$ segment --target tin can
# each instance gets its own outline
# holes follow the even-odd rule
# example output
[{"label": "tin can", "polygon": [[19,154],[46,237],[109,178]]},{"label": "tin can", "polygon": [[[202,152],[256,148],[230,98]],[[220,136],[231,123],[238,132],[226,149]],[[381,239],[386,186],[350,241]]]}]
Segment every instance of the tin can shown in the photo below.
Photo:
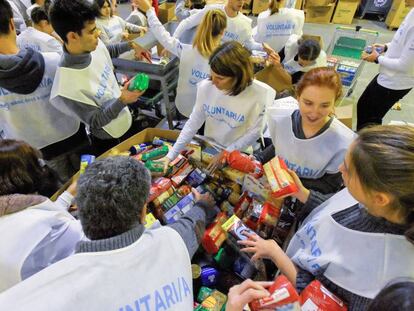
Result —
[{"label": "tin can", "polygon": [[128,89],[130,91],[143,91],[147,89],[149,85],[149,80],[150,80],[148,75],[144,73],[138,73],[130,82]]},{"label": "tin can", "polygon": [[213,267],[207,266],[208,267],[203,267],[201,271],[201,281],[203,286],[211,287],[214,286],[217,282],[219,274],[219,271]]}]

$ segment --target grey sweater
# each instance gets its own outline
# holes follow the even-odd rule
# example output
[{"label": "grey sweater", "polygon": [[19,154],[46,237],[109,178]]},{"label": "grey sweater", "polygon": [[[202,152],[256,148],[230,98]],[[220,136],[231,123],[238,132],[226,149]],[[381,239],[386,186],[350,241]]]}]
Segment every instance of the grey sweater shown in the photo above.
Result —
[{"label": "grey sweater", "polygon": [[[114,98],[100,107],[96,107],[61,96],[58,96],[51,100],[51,102],[55,107],[65,113],[77,118],[82,122],[89,126],[91,134],[100,139],[113,139],[102,127],[106,125],[116,118],[125,105],[121,103],[120,98]],[[91,54],[87,53],[78,55],[70,55],[65,47],[59,66],[74,69],[82,69],[87,67],[91,62]],[[128,43],[121,43],[117,44],[108,45],[107,48],[112,58],[116,58],[123,53],[130,50]],[[70,81],[67,82],[68,86],[70,85]]]},{"label": "grey sweater", "polygon": [[[217,213],[215,209],[203,205],[202,202],[198,202],[194,207],[175,223],[169,225],[167,226],[177,231],[184,241],[188,250],[190,257],[192,257],[196,251],[203,235],[206,225],[212,221]],[[120,235],[107,239],[88,241],[82,241],[78,243],[76,253],[108,251],[123,248],[136,242],[144,232],[145,228],[142,224],[137,224],[134,228]]]}]

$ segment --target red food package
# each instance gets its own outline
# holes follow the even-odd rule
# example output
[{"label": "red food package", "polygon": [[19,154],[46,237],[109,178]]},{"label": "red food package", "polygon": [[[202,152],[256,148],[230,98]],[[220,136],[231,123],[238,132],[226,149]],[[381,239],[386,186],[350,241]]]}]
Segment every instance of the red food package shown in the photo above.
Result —
[{"label": "red food package", "polygon": [[293,179],[287,171],[287,167],[284,161],[280,157],[276,156],[270,161],[264,165],[264,170],[272,192],[272,196],[279,197],[292,194],[298,191],[298,188]]},{"label": "red food package", "polygon": [[346,311],[347,307],[344,302],[333,294],[320,283],[319,281],[315,280],[310,283],[303,291],[301,294],[301,311]]},{"label": "red food package", "polygon": [[283,275],[281,275],[276,278],[274,282],[269,289],[270,296],[260,299],[254,301],[249,304],[251,311],[266,310],[272,309],[297,302],[301,299],[293,286],[288,279]]},{"label": "red food package", "polygon": [[281,206],[276,206],[268,202],[263,203],[263,208],[259,219],[259,223],[273,226],[276,225],[277,219],[279,218],[281,210]]},{"label": "red food package", "polygon": [[251,174],[252,176],[256,178],[260,178],[263,174],[263,168],[262,164],[258,161],[250,159],[249,155],[244,154],[237,150],[235,150],[229,153],[228,153],[226,157],[227,163],[230,167],[237,170],[242,172]]},{"label": "red food package", "polygon": [[219,251],[220,247],[227,237],[227,233],[222,228],[222,226],[228,219],[225,212],[220,212],[216,217],[214,221],[207,227],[202,239],[201,243],[207,253],[214,254]]},{"label": "red food package", "polygon": [[151,185],[149,196],[147,200],[147,204],[148,203],[152,201],[160,195],[169,189],[172,185],[171,180],[167,178],[161,177],[154,180]]},{"label": "red food package", "polygon": [[234,215],[235,213],[237,217],[242,218],[243,218],[245,212],[247,211],[251,204],[252,203],[252,199],[249,197],[247,192],[245,191],[240,198],[237,204],[235,205],[234,210]]}]

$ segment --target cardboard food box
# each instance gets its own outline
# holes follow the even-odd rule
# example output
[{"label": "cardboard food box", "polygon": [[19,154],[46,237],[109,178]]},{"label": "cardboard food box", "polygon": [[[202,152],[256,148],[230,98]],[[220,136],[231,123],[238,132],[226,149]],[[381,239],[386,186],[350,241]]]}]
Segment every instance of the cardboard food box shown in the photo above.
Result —
[{"label": "cardboard food box", "polygon": [[314,7],[321,7],[328,6],[334,2],[336,1],[330,0],[305,0],[305,8]]},{"label": "cardboard food box", "polygon": [[252,11],[253,14],[258,14],[268,9],[269,7],[269,0],[253,0]]},{"label": "cardboard food box", "polygon": [[308,23],[319,23],[326,24],[330,23],[335,7],[335,5],[334,4],[330,4],[326,6],[322,6],[308,7],[305,10],[305,22]]},{"label": "cardboard food box", "polygon": [[339,0],[339,2],[338,2],[332,19],[332,23],[339,24],[352,24],[353,18],[358,8],[360,1],[361,0]]},{"label": "cardboard food box", "polygon": [[[106,157],[120,154],[129,150],[132,145],[140,144],[146,142],[152,141],[155,137],[159,137],[174,141],[178,138],[180,131],[167,130],[156,128],[147,128],[124,141],[109,150],[96,158],[101,159]],[[53,201],[55,201],[59,195],[67,189],[71,183],[79,178],[79,172],[78,172],[50,198]]]},{"label": "cardboard food box", "polygon": [[411,9],[411,8],[406,6],[405,4],[405,0],[394,0],[391,8],[386,18],[385,23],[388,27],[393,28],[398,28],[404,19]]},{"label": "cardboard food box", "polygon": [[175,3],[166,2],[161,4],[160,3],[159,8],[158,17],[162,24],[164,24],[174,19],[175,17]]},{"label": "cardboard food box", "polygon": [[344,124],[349,128],[352,129],[353,108],[353,106],[352,104],[344,106],[336,107],[335,108],[335,114],[338,120],[342,122]]}]

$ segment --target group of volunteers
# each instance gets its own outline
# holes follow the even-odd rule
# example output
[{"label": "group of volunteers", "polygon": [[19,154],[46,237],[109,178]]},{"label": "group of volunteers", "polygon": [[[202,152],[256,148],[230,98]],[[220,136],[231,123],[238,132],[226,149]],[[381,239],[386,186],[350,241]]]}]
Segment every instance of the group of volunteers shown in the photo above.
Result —
[{"label": "group of volunteers", "polygon": [[[225,149],[216,155],[209,166],[210,172],[225,165],[225,151],[241,150],[265,164],[276,155],[284,159],[299,190],[286,202],[297,215],[297,230],[285,251],[273,240],[264,240],[254,233],[242,242],[242,251],[252,253],[252,260],[270,259],[299,292],[316,279],[348,305],[349,310],[379,310],[378,306],[410,311],[413,307],[414,248],[414,128],[409,126],[380,125],[387,110],[414,87],[414,10],[410,11],[391,42],[381,46],[383,53],[362,54],[363,60],[380,63],[380,72],[358,101],[357,134],[335,118],[335,103],[342,94],[341,76],[327,66],[326,54],[318,41],[303,36],[304,12],[282,6],[281,1],[271,0],[268,10],[259,15],[256,28],[252,30],[251,19],[241,13],[244,0],[229,0],[223,5],[205,5],[196,1],[188,11],[177,1],[181,21],[173,36],[163,27],[150,0],[133,0],[134,11],[127,21],[115,15],[113,0],[72,0],[32,1],[30,12],[24,0],[0,0],[0,232],[4,238],[0,246],[0,309],[27,310],[193,310],[191,258],[197,250],[205,228],[219,212],[211,195],[193,191],[195,206],[176,223],[153,229],[145,229],[146,204],[151,184],[150,174],[143,164],[130,157],[115,156],[95,161],[54,203],[48,198],[79,168],[79,154],[92,151],[99,154],[138,131],[128,106],[136,102],[144,92],[128,90],[129,81],[121,88],[113,71],[112,59],[132,50],[138,60],[149,52],[131,40],[150,31],[165,49],[180,59],[176,103],[178,112],[188,119],[176,142],[161,162],[167,167],[199,132]],[[275,100],[276,93],[272,87],[255,79],[251,51],[261,51],[272,63],[282,67],[292,78],[296,96]],[[248,280],[230,289],[226,311],[241,311],[247,302],[270,295],[266,290],[269,284]],[[265,131],[272,142],[261,152],[257,147]],[[188,42],[182,36],[194,30],[192,42]],[[77,210],[79,221],[72,216],[71,210]],[[414,6],[414,0],[406,0],[407,5]]]}]

